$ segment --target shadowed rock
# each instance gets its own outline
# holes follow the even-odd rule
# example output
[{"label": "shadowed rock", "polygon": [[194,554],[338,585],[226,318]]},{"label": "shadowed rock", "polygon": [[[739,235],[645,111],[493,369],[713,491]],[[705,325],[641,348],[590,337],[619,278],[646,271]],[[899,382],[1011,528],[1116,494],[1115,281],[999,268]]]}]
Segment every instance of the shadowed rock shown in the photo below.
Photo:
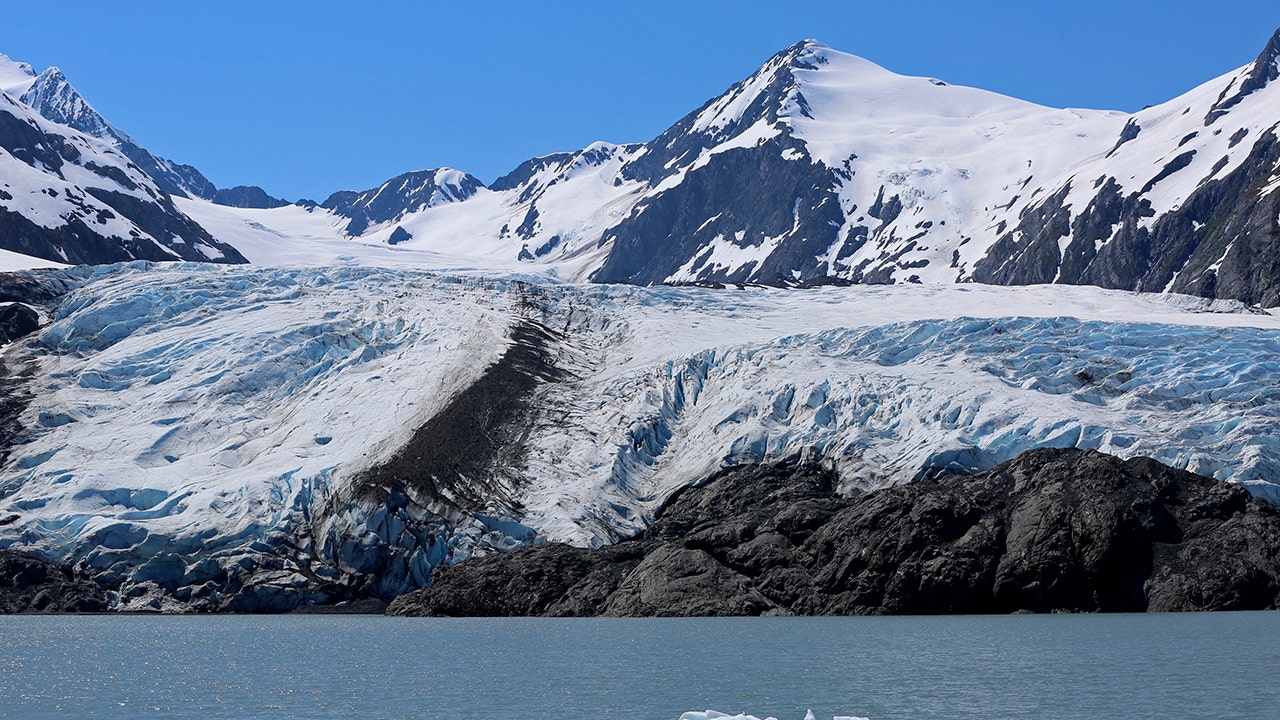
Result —
[{"label": "shadowed rock", "polygon": [[1092,451],[1047,449],[1030,452],[980,475],[911,484],[845,498],[834,495],[832,474],[814,465],[743,467],[725,470],[705,485],[675,495],[654,524],[638,539],[595,551],[548,544],[479,559],[436,572],[432,586],[397,599],[388,612],[401,615],[609,615],[910,614],[1044,612],[1105,612],[1268,609],[1280,606],[1280,510],[1234,486],[1139,458],[1126,461]]},{"label": "shadowed rock", "polygon": [[[75,578],[67,568],[43,562],[35,558],[13,550],[0,550],[0,614],[35,612],[103,612],[110,608],[105,590],[93,582]],[[0,524],[6,519],[0,517]]]}]

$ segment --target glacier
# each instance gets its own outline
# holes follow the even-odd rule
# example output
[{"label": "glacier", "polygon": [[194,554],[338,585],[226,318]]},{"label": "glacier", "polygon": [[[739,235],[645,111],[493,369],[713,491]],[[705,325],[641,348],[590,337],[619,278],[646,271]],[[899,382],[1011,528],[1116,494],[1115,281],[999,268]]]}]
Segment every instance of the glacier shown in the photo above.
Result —
[{"label": "glacier", "polygon": [[[72,564],[115,588],[119,610],[277,610],[368,595],[389,598],[427,583],[432,567],[552,539],[593,546],[632,536],[647,526],[668,496],[726,466],[807,455],[836,469],[845,489],[882,487],[951,472],[979,472],[1035,447],[1081,447],[1128,457],[1144,454],[1280,501],[1280,319],[1237,302],[1062,286],[856,286],[812,289],[585,286],[541,278],[366,267],[281,268],[139,263],[21,273],[56,298],[38,308],[48,321],[37,333],[0,349],[0,359],[22,389],[21,430],[0,470],[0,545]],[[469,428],[474,420],[456,401],[511,363],[535,327],[537,351],[555,371],[529,376],[523,411],[491,421],[506,434],[452,479],[432,469],[426,486],[395,477],[389,468],[414,466],[405,448],[431,448],[433,428]]]}]

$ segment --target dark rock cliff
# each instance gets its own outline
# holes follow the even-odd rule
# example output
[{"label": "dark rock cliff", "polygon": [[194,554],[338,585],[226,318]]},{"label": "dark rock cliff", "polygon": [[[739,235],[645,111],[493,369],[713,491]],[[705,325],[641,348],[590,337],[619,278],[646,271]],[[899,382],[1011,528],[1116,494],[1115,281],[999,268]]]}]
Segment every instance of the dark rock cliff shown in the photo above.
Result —
[{"label": "dark rock cliff", "polygon": [[1280,510],[1233,486],[1141,458],[1125,461],[1088,450],[1035,450],[980,475],[917,483],[845,498],[834,495],[832,474],[813,465],[733,468],[671,500],[660,517],[640,538],[596,550],[546,543],[437,570],[431,586],[395,600],[388,612],[401,615],[675,616],[785,614],[819,615],[1218,610],[1266,609],[1280,607]]},{"label": "dark rock cliff", "polygon": [[[32,612],[103,612],[109,609],[108,592],[91,581],[77,578],[69,568],[44,562],[25,554],[10,550],[0,550],[0,614]],[[0,524],[6,520],[0,516]]]}]

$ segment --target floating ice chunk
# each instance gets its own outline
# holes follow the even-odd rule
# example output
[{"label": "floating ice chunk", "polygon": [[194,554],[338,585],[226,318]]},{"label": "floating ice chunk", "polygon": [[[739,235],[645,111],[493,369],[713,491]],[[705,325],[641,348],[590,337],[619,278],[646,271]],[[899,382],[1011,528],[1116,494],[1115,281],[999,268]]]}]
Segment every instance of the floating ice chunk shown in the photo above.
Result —
[{"label": "floating ice chunk", "polygon": [[[701,712],[687,712],[681,715],[680,720],[761,720],[757,717],[745,714],[731,715],[711,710]],[[776,718],[769,717],[764,720],[776,720]]]},{"label": "floating ice chunk", "polygon": [[[687,712],[681,715],[679,720],[761,720],[757,716],[746,714],[731,715],[711,710],[699,712]],[[852,716],[838,716],[833,716],[833,720],[870,720],[867,718]],[[816,720],[816,716],[811,709],[806,712],[804,720]],[[775,718],[769,717],[764,720],[778,720]]]}]

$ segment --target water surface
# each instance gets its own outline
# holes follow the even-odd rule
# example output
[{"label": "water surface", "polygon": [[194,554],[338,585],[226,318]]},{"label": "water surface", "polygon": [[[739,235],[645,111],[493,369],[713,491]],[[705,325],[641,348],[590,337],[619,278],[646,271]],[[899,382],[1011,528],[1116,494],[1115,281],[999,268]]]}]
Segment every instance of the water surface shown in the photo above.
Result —
[{"label": "water surface", "polygon": [[848,714],[879,720],[933,718],[1280,718],[1280,612],[1153,615],[1018,616],[1010,617],[670,619],[651,620],[429,619],[335,616],[0,616],[0,718],[400,718],[566,720],[606,717],[675,720],[685,711],[707,709],[799,720],[810,707],[819,719]]}]

